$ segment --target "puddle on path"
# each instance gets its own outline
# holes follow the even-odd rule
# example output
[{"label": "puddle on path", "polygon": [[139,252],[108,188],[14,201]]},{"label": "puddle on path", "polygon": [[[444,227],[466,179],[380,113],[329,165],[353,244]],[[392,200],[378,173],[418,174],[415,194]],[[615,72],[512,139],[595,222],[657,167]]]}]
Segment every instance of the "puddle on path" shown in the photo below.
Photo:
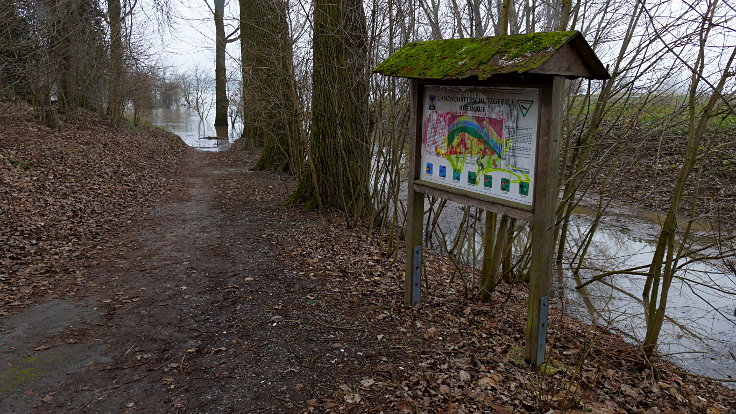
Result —
[{"label": "puddle on path", "polygon": [[107,358],[102,356],[106,346],[99,342],[83,344],[75,344],[62,343],[47,349],[38,347],[44,339],[69,327],[81,324],[97,317],[98,313],[94,309],[78,307],[68,301],[54,300],[33,307],[20,314],[0,319],[0,386],[0,405],[3,413],[25,413],[35,405],[39,399],[44,398],[43,391],[48,385],[62,382],[67,375],[81,371],[88,365],[94,362],[108,362]]}]

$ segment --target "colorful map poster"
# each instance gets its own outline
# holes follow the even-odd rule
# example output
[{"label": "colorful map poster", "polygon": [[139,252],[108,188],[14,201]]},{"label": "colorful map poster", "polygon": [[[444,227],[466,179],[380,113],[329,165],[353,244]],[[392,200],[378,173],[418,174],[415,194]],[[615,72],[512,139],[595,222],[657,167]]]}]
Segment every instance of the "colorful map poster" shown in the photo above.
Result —
[{"label": "colorful map poster", "polygon": [[532,207],[539,100],[539,90],[531,88],[482,88],[425,86],[422,115],[422,164],[421,179],[431,182],[519,204],[525,207]]}]

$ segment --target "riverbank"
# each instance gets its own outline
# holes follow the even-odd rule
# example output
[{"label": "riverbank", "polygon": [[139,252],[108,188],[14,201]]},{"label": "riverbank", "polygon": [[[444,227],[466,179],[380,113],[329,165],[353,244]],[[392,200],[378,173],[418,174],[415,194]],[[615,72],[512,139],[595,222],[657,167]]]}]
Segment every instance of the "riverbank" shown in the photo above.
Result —
[{"label": "riverbank", "polygon": [[[44,130],[31,118],[15,118],[12,146],[0,140],[3,180],[13,183],[34,172],[30,183],[52,180],[68,169],[61,183],[76,183],[75,192],[93,207],[75,225],[100,222],[97,232],[82,233],[71,246],[62,230],[45,235],[45,224],[34,233],[14,235],[16,241],[44,237],[81,254],[57,257],[46,272],[17,274],[24,266],[10,271],[2,283],[6,297],[21,304],[4,303],[0,310],[15,316],[0,318],[2,336],[0,405],[14,412],[404,412],[541,412],[650,413],[736,413],[736,393],[718,384],[688,375],[664,361],[644,361],[639,350],[605,329],[580,323],[554,303],[551,314],[549,356],[555,361],[544,375],[525,365],[519,355],[524,335],[526,296],[523,286],[504,287],[489,305],[480,304],[472,298],[474,290],[445,258],[427,255],[425,302],[413,309],[402,306],[403,248],[393,257],[383,239],[366,228],[348,229],[338,213],[308,212],[282,203],[294,187],[290,176],[249,170],[257,155],[238,150],[221,153],[190,152],[163,134],[160,139],[142,132],[111,144],[95,143],[106,134],[125,134],[97,124],[61,130],[58,148],[38,157],[15,158],[15,154],[31,153],[57,132]],[[57,197],[53,185],[26,185],[25,197]],[[135,173],[128,181],[96,169],[96,165],[117,165],[119,175],[129,166]],[[67,210],[50,208],[43,220],[54,223],[69,220]],[[84,355],[83,360],[60,367],[57,355]],[[98,200],[114,189],[128,190],[128,196]],[[36,162],[28,171],[16,165],[20,159]],[[52,324],[42,316],[51,312],[61,315]],[[27,149],[23,137],[39,134]],[[86,152],[100,145],[99,155],[94,158]],[[41,256],[25,256],[29,266]],[[26,281],[6,286],[7,279]],[[26,335],[24,325],[38,328]],[[14,201],[2,198],[3,209]]]}]

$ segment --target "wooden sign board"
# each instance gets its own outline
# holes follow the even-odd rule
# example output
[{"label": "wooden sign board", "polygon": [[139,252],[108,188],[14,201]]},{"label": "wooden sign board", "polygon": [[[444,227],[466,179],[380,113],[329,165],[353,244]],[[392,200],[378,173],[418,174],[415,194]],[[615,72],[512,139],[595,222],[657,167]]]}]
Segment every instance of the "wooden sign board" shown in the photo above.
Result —
[{"label": "wooden sign board", "polygon": [[420,179],[435,184],[438,189],[456,190],[483,197],[489,201],[528,211],[532,209],[533,203],[539,105],[539,90],[535,88],[471,87],[428,85],[423,88],[421,138],[421,166]]},{"label": "wooden sign board", "polygon": [[525,357],[538,366],[544,362],[554,239],[555,215],[558,193],[559,146],[565,78],[611,79],[609,74],[579,31],[568,31],[466,39],[443,39],[408,43],[375,68],[373,72],[411,79],[412,149],[409,154],[408,191],[407,201],[405,302],[410,305],[419,304],[421,288],[424,195],[441,197],[464,204],[531,222],[531,257]]},{"label": "wooden sign board", "polygon": [[565,81],[563,76],[546,76],[529,79],[514,86],[504,83],[485,82],[483,86],[456,84],[441,85],[412,80],[412,108],[414,131],[413,150],[411,154],[407,212],[407,249],[405,297],[406,304],[415,305],[420,299],[424,196],[430,195],[529,221],[532,225],[532,251],[526,355],[529,360],[538,365],[544,361],[547,324],[547,315],[554,243],[554,218],[557,195],[558,150],[561,122],[562,95]]}]

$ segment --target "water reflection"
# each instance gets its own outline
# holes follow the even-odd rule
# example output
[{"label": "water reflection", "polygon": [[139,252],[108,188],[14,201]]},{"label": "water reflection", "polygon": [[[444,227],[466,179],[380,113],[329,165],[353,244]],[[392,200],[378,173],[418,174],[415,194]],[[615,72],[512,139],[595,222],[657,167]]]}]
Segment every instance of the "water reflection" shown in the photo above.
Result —
[{"label": "water reflection", "polygon": [[[682,267],[670,289],[666,320],[661,330],[659,351],[693,372],[715,377],[732,378],[736,375],[736,319],[733,314],[736,303],[736,297],[726,292],[736,292],[736,281],[733,274],[718,263],[696,262]],[[591,244],[587,270],[581,270],[579,277],[569,272],[564,279],[565,289],[570,300],[568,305],[577,316],[585,320],[611,326],[633,341],[640,342],[645,335],[644,310],[641,294],[645,281],[644,276],[615,275],[576,291],[576,286],[598,273],[597,269],[611,270],[628,268],[650,264],[655,247],[654,242],[633,237],[610,225],[601,228],[597,231]],[[581,240],[592,220],[586,216],[576,216],[571,224],[571,237]]]},{"label": "water reflection", "polygon": [[[240,136],[242,130],[240,125],[236,122],[235,126],[230,128],[229,132],[225,138],[219,137],[214,125],[214,116],[211,112],[200,118],[194,110],[187,108],[174,108],[172,109],[157,109],[151,112],[151,122],[155,125],[163,127],[180,136],[185,143],[190,146],[199,150],[210,151],[220,151],[228,149],[233,142]],[[224,135],[221,131],[219,135]]]}]

